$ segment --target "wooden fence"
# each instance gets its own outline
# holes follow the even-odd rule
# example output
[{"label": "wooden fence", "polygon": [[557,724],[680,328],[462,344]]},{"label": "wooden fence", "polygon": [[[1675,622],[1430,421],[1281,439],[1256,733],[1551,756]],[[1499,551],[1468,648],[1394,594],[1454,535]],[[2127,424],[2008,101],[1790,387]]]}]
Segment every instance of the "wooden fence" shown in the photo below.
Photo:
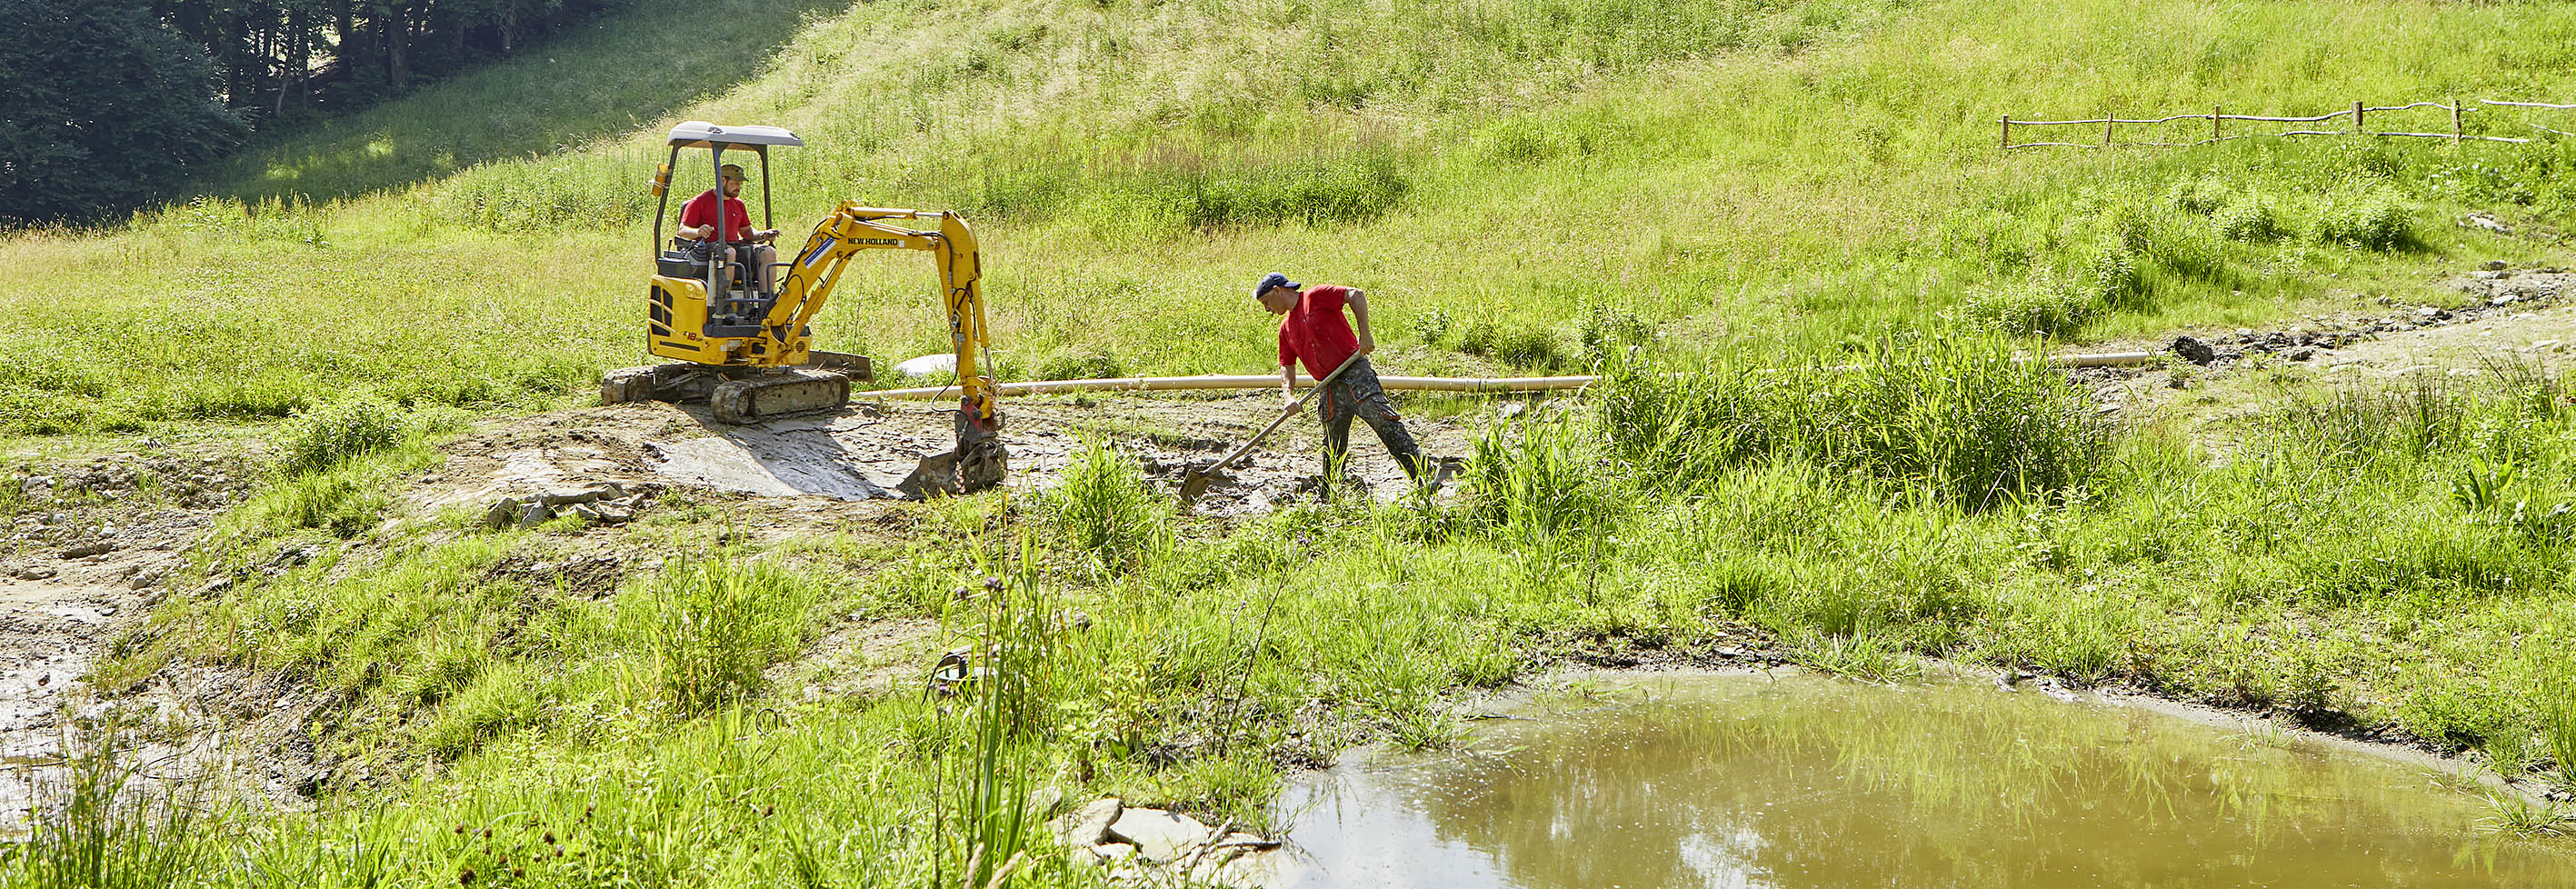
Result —
[{"label": "wooden fence", "polygon": [[[2465,141],[2528,143],[2530,139],[2466,133],[2463,127],[2463,105],[2455,98],[2450,103],[2418,102],[2396,106],[2369,106],[2358,100],[2347,110],[2306,117],[2290,117],[2228,114],[2216,105],[2208,114],[2182,114],[2156,118],[2125,119],[2114,116],[2097,119],[2065,120],[2018,120],[2009,116],[2001,118],[2001,148],[2006,149],[2049,147],[2109,148],[2117,146],[2184,147],[2236,139],[2305,136],[2349,136],[2356,135],[2450,139],[2456,144]],[[2115,140],[2118,125],[2157,125],[2203,119],[2209,123],[2209,138],[2185,142],[2124,142]],[[2409,111],[2424,107],[2449,112],[2449,132],[2372,131],[2365,127],[2370,114]],[[2098,126],[2102,129],[2100,142],[2049,141],[2014,143],[2013,127]],[[2320,124],[2347,119],[2350,126],[2336,129],[2297,129],[2231,134],[2224,132],[2225,121],[2283,124]],[[2486,106],[2574,110],[2576,105],[2488,100],[2477,100]],[[2549,133],[2576,136],[2572,133],[2524,121],[2513,122]]]}]

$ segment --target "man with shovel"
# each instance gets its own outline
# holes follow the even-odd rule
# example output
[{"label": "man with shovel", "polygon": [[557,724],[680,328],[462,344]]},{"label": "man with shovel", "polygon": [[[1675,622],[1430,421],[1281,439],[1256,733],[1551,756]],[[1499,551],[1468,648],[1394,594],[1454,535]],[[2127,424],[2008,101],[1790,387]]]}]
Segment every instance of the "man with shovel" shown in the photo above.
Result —
[{"label": "man with shovel", "polygon": [[[1261,278],[1254,291],[1255,298],[1271,313],[1284,316],[1278,334],[1283,400],[1294,404],[1294,384],[1299,364],[1324,387],[1319,394],[1318,417],[1325,427],[1322,486],[1326,488],[1341,471],[1347,452],[1351,420],[1358,417],[1370,426],[1399,465],[1417,483],[1437,484],[1415,441],[1383,391],[1366,356],[1375,349],[1364,291],[1335,285],[1318,285],[1308,290],[1275,271]],[[1346,304],[1357,321],[1356,334],[1342,313]]]}]

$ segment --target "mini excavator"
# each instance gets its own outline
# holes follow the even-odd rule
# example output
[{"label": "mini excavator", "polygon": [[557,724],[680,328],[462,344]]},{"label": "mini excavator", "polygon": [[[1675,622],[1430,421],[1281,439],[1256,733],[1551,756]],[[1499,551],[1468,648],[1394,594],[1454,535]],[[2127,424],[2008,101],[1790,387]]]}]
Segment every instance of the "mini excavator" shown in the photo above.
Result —
[{"label": "mini excavator", "polygon": [[[964,220],[952,212],[864,207],[846,200],[818,223],[802,248],[778,264],[775,291],[762,289],[763,270],[716,250],[700,259],[683,238],[662,239],[672,173],[685,149],[707,149],[711,182],[719,182],[728,151],[758,156],[763,225],[770,220],[769,148],[803,145],[791,131],[772,126],[724,126],[688,120],[668,133],[669,158],[651,179],[651,191],[660,199],[653,241],[660,249],[648,292],[646,342],[649,353],[674,362],[612,371],[602,382],[602,403],[704,400],[718,421],[742,425],[793,414],[837,409],[849,401],[852,380],[870,378],[866,357],[812,350],[810,321],[821,311],[846,263],[859,251],[884,248],[930,252],[941,280],[961,399],[954,416],[956,449],[929,456],[896,489],[911,497],[970,492],[997,485],[1007,470],[993,381],[978,370],[990,363],[976,240]],[[718,212],[716,242],[745,241]]]}]

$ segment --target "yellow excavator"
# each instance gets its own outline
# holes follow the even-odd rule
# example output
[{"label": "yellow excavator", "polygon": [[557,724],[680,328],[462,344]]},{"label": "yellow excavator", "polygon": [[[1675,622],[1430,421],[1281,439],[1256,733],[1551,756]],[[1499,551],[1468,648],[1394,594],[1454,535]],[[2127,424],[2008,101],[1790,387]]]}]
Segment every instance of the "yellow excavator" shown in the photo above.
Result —
[{"label": "yellow excavator", "polygon": [[[672,173],[684,150],[707,149],[711,182],[721,183],[727,153],[748,153],[759,158],[763,224],[770,222],[769,149],[804,144],[789,130],[770,126],[724,126],[688,120],[668,134],[669,157],[651,179],[651,191],[660,199],[653,238],[659,254],[646,305],[646,351],[674,362],[611,371],[602,383],[602,403],[705,400],[717,420],[741,425],[792,414],[838,409],[849,401],[852,380],[870,378],[866,357],[813,350],[810,322],[821,311],[846,263],[858,252],[877,248],[930,252],[940,277],[961,399],[954,415],[956,449],[927,457],[896,489],[911,497],[982,490],[1000,482],[1007,469],[1007,454],[997,435],[1003,424],[992,380],[978,371],[990,363],[977,245],[966,221],[951,212],[865,207],[845,200],[817,225],[801,249],[766,271],[749,262],[728,259],[724,250],[693,251],[685,238],[662,239]],[[731,231],[727,214],[717,212],[714,243],[748,242],[751,233]],[[774,290],[762,287],[764,277],[778,282]]]}]

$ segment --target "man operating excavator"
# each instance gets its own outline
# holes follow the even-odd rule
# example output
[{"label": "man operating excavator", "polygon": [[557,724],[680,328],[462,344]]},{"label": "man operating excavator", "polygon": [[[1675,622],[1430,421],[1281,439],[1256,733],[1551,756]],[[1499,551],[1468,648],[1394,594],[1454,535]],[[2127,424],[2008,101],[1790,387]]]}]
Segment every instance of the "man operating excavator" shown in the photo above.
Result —
[{"label": "man operating excavator", "polygon": [[[1295,379],[1300,362],[1309,375],[1322,382],[1340,368],[1318,395],[1317,414],[1325,429],[1321,490],[1326,490],[1343,471],[1352,419],[1362,419],[1374,430],[1389,453],[1415,483],[1438,484],[1411,434],[1381,388],[1377,375],[1366,357],[1375,348],[1364,291],[1330,284],[1306,288],[1275,271],[1261,278],[1254,290],[1254,296],[1270,313],[1283,316],[1278,336],[1283,398],[1293,403]],[[1357,323],[1356,332],[1343,313],[1346,305]]]},{"label": "man operating excavator", "polygon": [[697,241],[691,257],[704,262],[720,247],[725,261],[750,263],[758,271],[760,292],[767,294],[776,293],[775,273],[776,251],[770,244],[781,232],[776,229],[753,230],[745,203],[739,198],[747,177],[742,166],[728,163],[721,166],[721,215],[718,209],[718,189],[710,189],[686,202],[682,210],[676,236]]}]

